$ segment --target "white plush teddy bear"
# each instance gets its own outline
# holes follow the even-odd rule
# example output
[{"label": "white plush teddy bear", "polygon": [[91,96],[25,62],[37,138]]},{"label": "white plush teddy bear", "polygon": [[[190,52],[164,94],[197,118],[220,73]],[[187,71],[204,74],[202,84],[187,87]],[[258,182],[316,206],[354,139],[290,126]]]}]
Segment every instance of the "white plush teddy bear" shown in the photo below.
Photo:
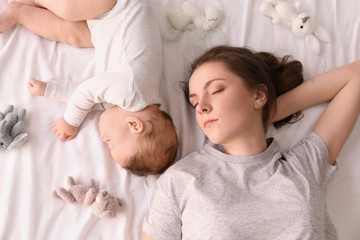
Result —
[{"label": "white plush teddy bear", "polygon": [[315,22],[307,13],[301,12],[301,8],[302,6],[301,2],[294,2],[293,4],[279,0],[265,0],[261,4],[259,9],[261,13],[267,16],[271,17],[274,24],[279,24],[285,27],[291,28],[292,31],[296,36],[305,38],[305,43],[308,48],[314,53],[318,55],[320,54],[320,41],[327,42],[331,42],[332,40],[330,35],[325,28]]},{"label": "white plush teddy bear", "polygon": [[188,25],[192,24],[198,29],[207,31],[216,28],[220,24],[222,15],[219,9],[214,6],[209,6],[205,12],[198,6],[194,3],[189,1],[183,2],[182,9],[183,11],[174,10],[170,10],[167,15],[170,22],[174,28],[181,31],[185,29]]}]

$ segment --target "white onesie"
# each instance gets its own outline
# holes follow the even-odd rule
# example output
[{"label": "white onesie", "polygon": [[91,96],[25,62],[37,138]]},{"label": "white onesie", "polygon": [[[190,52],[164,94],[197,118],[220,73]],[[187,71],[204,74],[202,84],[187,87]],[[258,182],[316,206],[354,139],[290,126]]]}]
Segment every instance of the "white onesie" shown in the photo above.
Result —
[{"label": "white onesie", "polygon": [[95,19],[88,20],[88,25],[91,32],[91,39],[95,49],[95,76],[83,82],[72,92],[71,82],[66,86],[62,86],[65,82],[49,81],[44,96],[58,99],[62,98],[71,91],[72,93],[68,101],[67,107],[65,111],[64,118],[70,125],[79,127],[88,112],[92,109],[94,105],[99,103],[108,107],[116,105],[124,109],[132,112],[141,110],[149,105],[156,104],[160,104],[159,93],[159,83],[161,78],[162,66],[162,55],[161,40],[158,26],[151,11],[150,2],[143,0],[118,0],[115,6],[107,13]]}]

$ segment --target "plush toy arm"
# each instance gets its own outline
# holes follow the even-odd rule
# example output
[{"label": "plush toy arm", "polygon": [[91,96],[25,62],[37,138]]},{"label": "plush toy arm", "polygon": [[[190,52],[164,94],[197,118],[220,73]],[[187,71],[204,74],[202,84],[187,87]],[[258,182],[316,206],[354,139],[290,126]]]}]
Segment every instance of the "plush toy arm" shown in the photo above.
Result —
[{"label": "plush toy arm", "polygon": [[190,23],[192,23],[192,17],[188,14],[178,11],[174,10],[170,10],[167,15],[170,22],[175,29],[183,31]]},{"label": "plush toy arm", "polygon": [[305,37],[305,43],[306,45],[311,51],[317,55],[321,54],[320,53],[320,44],[319,40],[313,35],[311,34]]},{"label": "plush toy arm", "polygon": [[195,26],[198,29],[209,30],[214,28],[219,24],[220,16],[220,12],[216,7],[212,6],[208,7],[206,14],[199,6],[197,6],[194,2],[188,1],[187,1],[183,3],[183,11],[191,16],[192,20],[192,22]]},{"label": "plush toy arm", "polygon": [[[53,197],[54,196],[57,198],[61,199],[70,204],[77,204],[77,202],[73,195],[68,191],[61,187],[57,189],[55,193],[53,193]],[[55,194],[56,192],[56,196]]]},{"label": "plush toy arm", "polygon": [[321,25],[317,25],[315,31],[314,30],[314,34],[320,41],[327,42],[331,42],[332,40],[330,33],[322,26]]},{"label": "plush toy arm", "polygon": [[274,7],[271,3],[267,2],[262,2],[259,7],[259,11],[264,15],[272,18],[272,22],[275,24],[278,24],[289,28],[291,27],[291,23],[290,21],[283,18],[282,18],[274,8]]},{"label": "plush toy arm", "polygon": [[183,3],[182,7],[184,12],[191,16],[194,22],[195,25],[197,25],[197,23],[195,23],[198,20],[196,19],[201,19],[205,17],[205,14],[203,10],[193,2],[189,1],[187,1]]}]

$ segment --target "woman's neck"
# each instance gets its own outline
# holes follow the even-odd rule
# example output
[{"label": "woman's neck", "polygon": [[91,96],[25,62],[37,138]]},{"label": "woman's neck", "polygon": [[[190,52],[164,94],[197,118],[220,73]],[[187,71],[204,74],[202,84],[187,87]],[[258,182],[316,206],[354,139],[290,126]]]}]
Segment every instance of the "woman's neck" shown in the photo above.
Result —
[{"label": "woman's neck", "polygon": [[253,133],[246,135],[248,136],[243,136],[233,140],[227,143],[222,144],[223,147],[225,152],[226,153],[230,155],[245,156],[247,156],[259,154],[265,151],[267,147],[266,137],[264,132],[262,131],[257,132],[259,133]]}]

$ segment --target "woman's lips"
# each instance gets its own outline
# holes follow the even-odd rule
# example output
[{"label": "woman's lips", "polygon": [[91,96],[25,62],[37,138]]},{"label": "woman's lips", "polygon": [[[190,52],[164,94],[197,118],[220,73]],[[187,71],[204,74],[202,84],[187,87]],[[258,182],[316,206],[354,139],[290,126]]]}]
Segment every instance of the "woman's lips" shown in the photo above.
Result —
[{"label": "woman's lips", "polygon": [[211,125],[215,122],[219,120],[217,119],[210,119],[205,121],[203,126],[205,127],[203,128],[207,128],[211,127]]}]

